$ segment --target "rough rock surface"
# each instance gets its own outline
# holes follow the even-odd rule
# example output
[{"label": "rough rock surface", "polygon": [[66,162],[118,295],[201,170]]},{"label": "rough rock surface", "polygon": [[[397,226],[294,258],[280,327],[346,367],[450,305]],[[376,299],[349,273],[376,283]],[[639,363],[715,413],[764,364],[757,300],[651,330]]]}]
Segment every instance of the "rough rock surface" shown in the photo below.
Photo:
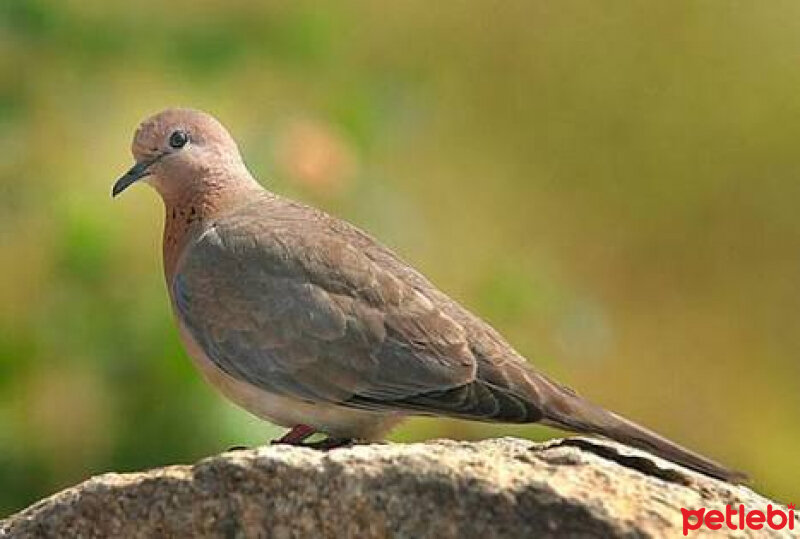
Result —
[{"label": "rough rock surface", "polygon": [[[277,445],[226,453],[189,466],[173,466],[140,473],[101,475],[45,499],[0,523],[0,537],[315,537],[489,538],[494,537],[682,537],[682,508],[723,508],[727,504],[744,504],[748,509],[765,508],[770,501],[741,486],[734,486],[699,475],[647,454],[609,442],[577,438],[541,444],[510,438],[471,443],[441,440],[417,444],[374,444],[323,452]],[[740,536],[794,536],[800,528],[799,520],[794,530],[747,532]],[[731,533],[724,530],[704,534],[721,537]],[[689,532],[692,537],[705,533]]]}]

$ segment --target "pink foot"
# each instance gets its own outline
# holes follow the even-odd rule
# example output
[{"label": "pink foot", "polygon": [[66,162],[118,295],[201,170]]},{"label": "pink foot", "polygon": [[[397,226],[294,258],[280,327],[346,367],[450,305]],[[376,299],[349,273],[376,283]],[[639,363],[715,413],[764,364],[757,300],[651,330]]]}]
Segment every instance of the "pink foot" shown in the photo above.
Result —
[{"label": "pink foot", "polygon": [[314,428],[307,425],[300,424],[295,426],[280,438],[271,442],[273,444],[302,445],[302,442],[317,432]]}]

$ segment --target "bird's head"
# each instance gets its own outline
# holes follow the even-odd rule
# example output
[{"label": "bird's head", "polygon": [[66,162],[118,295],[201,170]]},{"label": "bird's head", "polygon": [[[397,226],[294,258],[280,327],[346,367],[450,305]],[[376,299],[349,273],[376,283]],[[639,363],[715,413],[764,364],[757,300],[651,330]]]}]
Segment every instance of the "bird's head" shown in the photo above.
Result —
[{"label": "bird's head", "polygon": [[166,199],[175,195],[208,187],[203,183],[233,181],[242,175],[230,172],[240,172],[244,167],[237,145],[223,125],[211,115],[197,110],[175,108],[160,112],[142,121],[135,134],[132,145],[132,152],[136,162],[133,167],[114,184],[111,196],[116,196],[137,181],[141,180],[151,185]]}]

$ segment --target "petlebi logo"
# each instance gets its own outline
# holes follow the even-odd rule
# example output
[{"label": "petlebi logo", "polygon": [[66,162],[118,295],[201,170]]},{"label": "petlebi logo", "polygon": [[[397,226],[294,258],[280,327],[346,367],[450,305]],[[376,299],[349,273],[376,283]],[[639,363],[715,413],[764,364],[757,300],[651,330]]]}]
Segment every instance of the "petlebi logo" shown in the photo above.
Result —
[{"label": "petlebi logo", "polygon": [[769,529],[776,530],[795,530],[795,504],[789,504],[785,510],[779,506],[767,505],[766,511],[759,509],[748,510],[741,504],[737,507],[727,505],[724,512],[716,509],[699,508],[693,510],[681,508],[681,512],[683,516],[683,535],[687,536],[689,532],[699,530],[703,528],[711,530],[719,530],[723,528],[730,530],[756,530]]}]

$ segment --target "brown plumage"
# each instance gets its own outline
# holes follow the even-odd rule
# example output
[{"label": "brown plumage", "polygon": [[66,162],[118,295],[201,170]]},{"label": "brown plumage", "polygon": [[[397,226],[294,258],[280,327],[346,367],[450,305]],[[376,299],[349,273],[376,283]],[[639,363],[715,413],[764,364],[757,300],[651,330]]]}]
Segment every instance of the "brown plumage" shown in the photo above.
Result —
[{"label": "brown plumage", "polygon": [[196,111],[171,108],[144,121],[134,137],[133,152],[138,164],[114,186],[115,195],[140,178],[154,186],[165,201],[164,267],[173,307],[186,348],[209,381],[235,402],[260,417],[294,429],[283,441],[298,443],[315,431],[327,433],[332,439],[379,438],[406,415],[438,415],[484,421],[518,423],[539,422],[569,430],[603,436],[644,449],[704,473],[727,480],[740,479],[741,475],[593,404],[533,369],[494,329],[447,296],[386,247],[352,225],[264,190],[249,174],[230,135],[212,116]]}]

